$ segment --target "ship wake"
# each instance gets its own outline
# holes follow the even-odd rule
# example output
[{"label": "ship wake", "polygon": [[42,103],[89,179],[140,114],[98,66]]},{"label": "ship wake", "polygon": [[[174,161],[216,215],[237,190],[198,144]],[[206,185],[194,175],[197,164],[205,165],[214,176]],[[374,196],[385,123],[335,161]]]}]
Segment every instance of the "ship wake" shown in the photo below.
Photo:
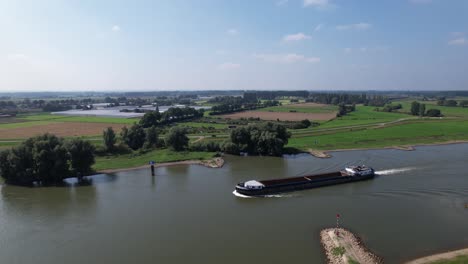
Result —
[{"label": "ship wake", "polygon": [[296,197],[299,195],[289,194],[274,194],[270,195],[256,196],[249,196],[238,193],[235,189],[233,192],[233,193],[236,197],[243,198],[248,198],[246,199],[255,198],[285,198],[292,197]]},{"label": "ship wake", "polygon": [[416,169],[417,168],[407,167],[409,168],[405,168],[389,169],[387,170],[375,171],[375,174],[380,175],[389,175],[396,174],[409,171]]}]

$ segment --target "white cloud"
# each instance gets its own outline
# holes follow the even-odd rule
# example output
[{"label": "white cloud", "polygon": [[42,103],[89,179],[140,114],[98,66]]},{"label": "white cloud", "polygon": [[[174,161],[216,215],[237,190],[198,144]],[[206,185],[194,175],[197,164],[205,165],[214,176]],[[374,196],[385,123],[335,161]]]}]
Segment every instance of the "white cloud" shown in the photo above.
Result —
[{"label": "white cloud", "polygon": [[352,48],[348,47],[343,49],[344,52],[347,53],[351,53],[356,51],[364,53],[368,52],[371,53],[376,53],[385,52],[389,50],[389,47],[387,46],[375,46],[373,47],[368,47]]},{"label": "white cloud", "polygon": [[18,53],[16,54],[9,54],[7,55],[7,59],[11,61],[25,61],[29,59],[29,57],[27,55]]},{"label": "white cloud", "polygon": [[317,57],[309,57],[304,59],[306,60],[304,61],[311,63],[316,63],[320,62],[321,59]]},{"label": "white cloud", "polygon": [[409,0],[410,3],[417,4],[427,4],[432,2],[432,0]]},{"label": "white cloud", "polygon": [[320,31],[323,27],[325,25],[321,24],[319,24],[314,28],[314,32],[316,32]]},{"label": "white cloud", "polygon": [[466,45],[468,44],[468,39],[467,39],[464,37],[459,37],[461,38],[457,38],[449,41],[448,44],[451,45],[455,45],[459,46]]},{"label": "white cloud", "polygon": [[114,32],[119,32],[121,30],[120,26],[116,25],[115,25],[110,29]]},{"label": "white cloud", "polygon": [[309,39],[312,37],[303,33],[296,33],[298,34],[293,34],[287,35],[283,37],[283,41],[287,42],[300,41],[304,40]]},{"label": "white cloud", "polygon": [[229,29],[228,29],[226,33],[229,35],[234,36],[234,35],[238,35],[239,33],[239,31],[237,29],[233,28]]},{"label": "white cloud", "polygon": [[372,26],[372,24],[366,23],[360,22],[362,23],[350,24],[344,25],[340,25],[336,26],[336,29],[339,30],[367,30],[371,28]]},{"label": "white cloud", "polygon": [[288,0],[278,0],[276,3],[277,6],[282,6],[288,3]]},{"label": "white cloud", "polygon": [[303,62],[316,63],[320,62],[320,58],[316,57],[307,57],[303,55],[293,53],[289,53],[287,54],[253,54],[253,57],[257,59],[262,60],[266,62],[280,63],[291,64],[289,63]]},{"label": "white cloud", "polygon": [[461,37],[465,36],[465,33],[463,32],[451,32],[451,35],[454,37]]},{"label": "white cloud", "polygon": [[304,7],[308,7],[310,6],[314,7],[323,8],[331,4],[329,0],[304,0],[303,3]]},{"label": "white cloud", "polygon": [[227,63],[223,63],[218,66],[219,69],[224,70],[231,70],[240,68],[241,66],[240,64],[229,62],[225,62]]}]

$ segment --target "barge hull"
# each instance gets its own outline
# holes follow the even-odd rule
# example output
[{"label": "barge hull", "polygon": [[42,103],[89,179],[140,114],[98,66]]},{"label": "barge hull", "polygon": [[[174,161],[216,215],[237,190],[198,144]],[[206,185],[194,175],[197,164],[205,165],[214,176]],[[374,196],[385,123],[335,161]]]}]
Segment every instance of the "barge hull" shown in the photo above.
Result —
[{"label": "barge hull", "polygon": [[362,176],[341,176],[335,177],[328,179],[321,179],[306,181],[299,182],[288,184],[289,183],[266,186],[262,189],[248,189],[237,186],[236,191],[241,194],[249,196],[262,196],[274,194],[283,193],[315,188],[340,184],[371,179],[375,175],[364,175]]}]

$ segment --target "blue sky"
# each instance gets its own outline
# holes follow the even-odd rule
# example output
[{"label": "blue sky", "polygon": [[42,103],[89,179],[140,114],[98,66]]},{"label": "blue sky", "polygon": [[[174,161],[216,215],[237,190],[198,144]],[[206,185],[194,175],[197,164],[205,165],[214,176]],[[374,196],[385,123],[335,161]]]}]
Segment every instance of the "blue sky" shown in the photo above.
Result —
[{"label": "blue sky", "polygon": [[232,1],[210,0],[125,1],[63,0],[0,0],[0,91],[83,91],[245,89],[370,90],[467,90],[468,84],[468,0],[242,0]]}]

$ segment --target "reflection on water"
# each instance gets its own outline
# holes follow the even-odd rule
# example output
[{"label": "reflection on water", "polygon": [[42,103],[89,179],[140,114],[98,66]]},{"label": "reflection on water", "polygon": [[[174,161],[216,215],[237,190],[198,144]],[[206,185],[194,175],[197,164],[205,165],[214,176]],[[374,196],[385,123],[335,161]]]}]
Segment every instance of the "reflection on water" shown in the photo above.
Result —
[{"label": "reflection on water", "polygon": [[[32,188],[1,186],[0,207],[0,263],[224,263],[323,263],[324,259],[317,236],[321,228],[335,225],[335,215],[340,212],[343,225],[358,233],[373,251],[384,257],[387,263],[396,263],[423,255],[468,246],[468,209],[464,208],[468,200],[468,175],[466,171],[468,144],[457,145],[419,148],[415,151],[387,150],[336,152],[331,159],[317,159],[307,155],[288,156],[284,158],[266,157],[228,157],[225,166],[219,169],[183,165],[157,168],[154,177],[145,169],[92,177],[92,185],[76,187],[72,180],[69,187]],[[277,196],[267,199],[242,199],[232,194],[236,183],[252,179],[265,179],[296,176],[338,170],[354,164],[365,164],[373,167],[380,175],[373,180],[314,189]]]}]

